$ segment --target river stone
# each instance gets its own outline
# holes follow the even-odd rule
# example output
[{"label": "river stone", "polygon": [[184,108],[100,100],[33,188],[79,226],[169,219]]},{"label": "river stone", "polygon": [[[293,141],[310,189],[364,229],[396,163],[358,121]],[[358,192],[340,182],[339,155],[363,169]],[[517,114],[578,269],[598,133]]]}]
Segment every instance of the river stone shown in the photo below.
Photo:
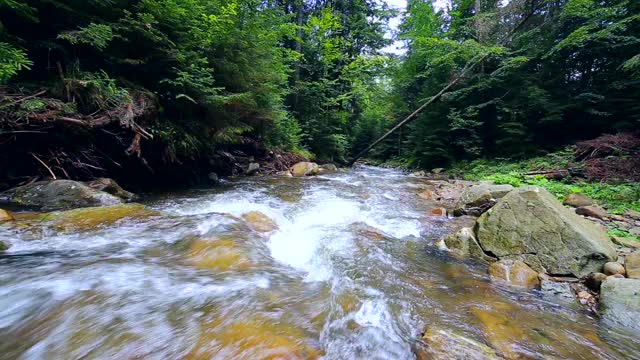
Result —
[{"label": "river stone", "polygon": [[571,275],[581,277],[591,272],[600,271],[605,262],[617,260],[616,250],[604,230],[589,221],[582,218],[563,206],[553,195],[543,188],[532,186],[527,186],[512,191],[503,198],[491,209],[479,218],[476,225],[476,234],[480,245],[485,251],[499,258],[510,257],[519,258],[537,271],[560,275]]},{"label": "river stone", "polygon": [[472,339],[463,336],[447,329],[442,329],[430,326],[425,332],[422,338],[425,346],[419,348],[416,352],[417,360],[423,360],[430,359],[437,360],[462,359],[473,360],[500,359],[501,357],[497,355],[495,351],[488,346]]},{"label": "river stone", "polygon": [[252,228],[256,231],[262,233],[267,233],[278,229],[277,224],[270,218],[266,215],[257,211],[253,211],[242,215],[242,218],[249,223]]},{"label": "river stone", "polygon": [[250,163],[247,168],[245,172],[246,172],[246,175],[252,175],[256,174],[259,170],[260,169],[260,165],[257,163]]},{"label": "river stone", "polygon": [[626,256],[625,261],[625,268],[627,277],[634,279],[640,279],[640,250],[630,254]]},{"label": "river stone", "polygon": [[127,201],[134,201],[137,197],[136,195],[130,192],[125,190],[117,184],[117,182],[112,179],[108,178],[100,178],[86,183],[86,185],[96,190],[105,192]]},{"label": "river stone", "polygon": [[532,269],[522,261],[518,260],[500,260],[489,265],[488,272],[492,279],[498,279],[506,282],[512,285],[529,288],[539,287],[540,283],[537,272]]},{"label": "river stone", "polygon": [[637,241],[630,238],[618,237],[612,237],[612,241],[616,244],[620,245],[620,246],[629,248],[633,249],[640,248],[640,241]]},{"label": "river stone", "polygon": [[9,190],[5,193],[12,204],[31,207],[39,208],[43,210],[55,210],[112,205],[123,203],[122,199],[102,191],[96,190],[82,183],[70,180],[55,180],[38,182]]},{"label": "river stone", "polygon": [[594,200],[582,194],[576,193],[572,193],[568,195],[567,195],[564,201],[564,205],[566,205],[574,207],[578,207],[589,206],[594,205]]},{"label": "river stone", "polygon": [[619,274],[624,276],[626,273],[625,269],[623,265],[617,262],[609,262],[604,265],[603,270],[604,274],[608,276],[613,275]]},{"label": "river stone", "polygon": [[13,215],[9,212],[5,210],[1,209],[0,210],[0,222],[13,221],[15,220]]},{"label": "river stone", "polygon": [[328,164],[320,165],[318,170],[318,174],[325,174],[334,173],[338,171],[338,169],[336,165],[330,163]]},{"label": "river stone", "polygon": [[319,171],[319,167],[316,163],[308,162],[301,162],[292,166],[290,170],[294,177],[300,177],[317,175]]},{"label": "river stone", "polygon": [[599,207],[595,206],[582,206],[584,207],[580,207],[575,210],[576,214],[584,216],[598,219],[603,220],[608,218],[609,214],[603,209]]},{"label": "river stone", "polygon": [[10,246],[7,242],[1,241],[0,242],[0,252],[2,252],[7,250],[11,247]]},{"label": "river stone", "polygon": [[450,235],[444,238],[443,241],[446,246],[446,248],[462,256],[469,256],[473,258],[490,262],[495,261],[495,259],[484,253],[478,243],[472,228],[465,227]]},{"label": "river stone", "polygon": [[482,183],[468,188],[463,191],[455,207],[454,212],[456,216],[466,215],[465,214],[478,216],[494,205],[496,200],[501,198],[514,189],[512,185],[497,185]]},{"label": "river stone", "polygon": [[640,332],[640,280],[636,279],[613,278],[609,278],[602,283],[600,298],[600,311],[604,321],[622,325]]}]

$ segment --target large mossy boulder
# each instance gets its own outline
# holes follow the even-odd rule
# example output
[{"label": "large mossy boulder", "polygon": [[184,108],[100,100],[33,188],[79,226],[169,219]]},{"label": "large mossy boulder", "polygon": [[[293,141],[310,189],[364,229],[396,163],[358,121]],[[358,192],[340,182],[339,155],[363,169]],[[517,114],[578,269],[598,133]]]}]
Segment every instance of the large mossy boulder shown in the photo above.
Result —
[{"label": "large mossy boulder", "polygon": [[470,215],[479,216],[495,204],[496,200],[501,198],[514,189],[512,185],[498,185],[483,183],[468,188],[463,191],[454,209],[454,216]]},{"label": "large mossy boulder", "polygon": [[520,259],[537,271],[558,275],[570,275],[581,277],[591,272],[600,272],[604,263],[617,260],[617,254],[614,246],[603,229],[577,215],[572,211],[564,207],[553,195],[543,188],[532,186],[527,186],[512,191],[500,200],[497,204],[478,219],[475,229],[478,241],[484,251],[501,259],[506,258]]},{"label": "large mossy boulder", "polygon": [[291,174],[295,177],[301,177],[317,175],[320,171],[320,167],[316,163],[308,162],[301,162],[292,166],[290,170]]},{"label": "large mossy boulder", "polygon": [[8,202],[15,205],[37,208],[45,211],[52,210],[58,210],[87,207],[114,205],[122,203],[122,199],[106,192],[94,189],[82,183],[69,180],[55,180],[38,182],[9,190],[3,194]]},{"label": "large mossy boulder", "polygon": [[496,259],[491,257],[484,253],[478,242],[474,232],[472,228],[465,227],[446,237],[442,241],[447,249],[455,253],[464,257],[470,257],[489,262],[495,261]]},{"label": "large mossy boulder", "polygon": [[604,320],[608,322],[624,326],[640,332],[640,280],[636,279],[630,279],[610,277],[601,284],[600,305],[600,311]]}]

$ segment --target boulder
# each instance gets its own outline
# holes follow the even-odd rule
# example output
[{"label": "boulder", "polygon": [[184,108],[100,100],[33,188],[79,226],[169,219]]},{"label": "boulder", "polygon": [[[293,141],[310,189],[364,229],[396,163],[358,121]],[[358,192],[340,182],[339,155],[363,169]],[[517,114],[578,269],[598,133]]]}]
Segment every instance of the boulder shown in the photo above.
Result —
[{"label": "boulder", "polygon": [[123,200],[106,192],[94,189],[82,183],[69,180],[55,180],[51,181],[42,181],[12,189],[4,193],[10,203],[17,205],[38,208],[42,210],[57,210],[111,205],[120,204]]},{"label": "boulder", "polygon": [[584,216],[598,219],[603,220],[609,218],[609,214],[603,209],[599,207],[595,206],[582,206],[584,207],[580,207],[575,210],[576,214]]},{"label": "boulder", "polygon": [[0,222],[13,221],[15,220],[13,215],[9,212],[5,210],[1,209],[0,210]]},{"label": "boulder", "polygon": [[512,285],[529,288],[537,288],[540,284],[537,272],[532,269],[522,261],[518,260],[500,260],[489,265],[488,272],[492,279],[496,279],[507,282]]},{"label": "boulder", "polygon": [[484,251],[501,259],[507,257],[516,258],[522,260],[535,270],[560,275],[571,275],[581,277],[591,272],[600,271],[605,263],[617,260],[617,254],[614,246],[603,229],[580,217],[560,203],[553,195],[543,188],[532,186],[527,186],[512,191],[499,201],[496,205],[477,220],[476,233],[478,241]]},{"label": "boulder", "polygon": [[138,197],[132,193],[125,190],[116,183],[113,179],[107,178],[100,178],[86,183],[86,185],[94,189],[99,191],[103,191],[119,198],[126,201],[133,201]]},{"label": "boulder", "polygon": [[640,250],[630,254],[626,256],[625,261],[625,269],[627,277],[634,279],[640,279]]},{"label": "boulder", "polygon": [[617,262],[609,262],[604,265],[603,270],[604,274],[608,276],[613,275],[619,274],[624,276],[626,273],[625,269],[623,265]]},{"label": "boulder", "polygon": [[488,346],[484,344],[446,329],[431,326],[425,330],[422,340],[424,347],[417,350],[416,355],[419,360],[426,359],[438,360],[439,359],[460,359],[475,360],[500,359],[501,357],[492,349]]},{"label": "boulder", "polygon": [[473,229],[464,227],[453,234],[448,236],[443,239],[445,246],[450,250],[462,256],[468,256],[488,262],[496,261],[495,259],[485,254],[479,245],[475,236]]},{"label": "boulder", "polygon": [[316,163],[308,162],[301,162],[294,165],[290,170],[294,177],[300,177],[317,175],[319,171],[319,167]]},{"label": "boulder", "polygon": [[260,167],[261,166],[257,163],[253,163],[253,161],[251,164],[250,162],[245,171],[246,175],[254,175],[259,171]]},{"label": "boulder", "polygon": [[576,193],[572,193],[568,195],[567,195],[564,201],[564,205],[572,206],[577,208],[578,207],[589,206],[594,205],[594,200],[582,194]]},{"label": "boulder", "polygon": [[290,171],[280,171],[276,173],[277,176],[288,177],[292,177],[292,175]]},{"label": "boulder", "polygon": [[219,176],[214,172],[210,172],[207,177],[213,184],[218,184],[220,181]]},{"label": "boulder", "polygon": [[242,215],[242,218],[249,223],[252,228],[256,231],[262,233],[267,233],[278,229],[277,225],[274,221],[264,214],[256,211],[253,211]]},{"label": "boulder", "polygon": [[0,241],[0,252],[2,252],[7,250],[11,247],[10,246],[7,242],[3,241]]},{"label": "boulder", "polygon": [[443,168],[434,168],[433,170],[432,168],[432,173],[435,174],[439,174],[446,170]]},{"label": "boulder", "polygon": [[336,165],[330,163],[328,164],[320,165],[318,170],[318,174],[325,174],[334,173],[338,171],[338,169]]},{"label": "boulder", "polygon": [[603,319],[607,322],[618,324],[627,327],[636,331],[640,331],[640,280],[636,279],[614,278],[608,278],[602,284],[600,298],[600,311]]},{"label": "boulder", "polygon": [[468,188],[463,191],[455,207],[454,214],[455,216],[470,215],[479,216],[495,204],[496,200],[501,198],[514,189],[512,185],[495,185],[486,183],[482,183]]}]

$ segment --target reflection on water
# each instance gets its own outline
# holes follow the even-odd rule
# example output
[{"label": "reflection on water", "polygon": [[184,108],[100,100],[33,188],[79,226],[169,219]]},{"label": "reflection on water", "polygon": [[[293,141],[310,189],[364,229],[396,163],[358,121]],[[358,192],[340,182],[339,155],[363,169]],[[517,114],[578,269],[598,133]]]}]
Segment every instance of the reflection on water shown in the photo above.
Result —
[{"label": "reflection on water", "polygon": [[10,252],[0,258],[0,359],[158,358],[215,359],[329,359],[496,358],[551,358],[596,359],[640,358],[640,349],[632,334],[599,325],[598,321],[571,303],[536,292],[511,291],[486,282],[484,267],[448,257],[431,246],[431,240],[445,233],[453,221],[425,216],[428,203],[416,195],[428,189],[429,183],[391,170],[360,168],[355,171],[311,179],[249,178],[225,184],[223,189],[199,190],[160,197],[146,204],[163,215],[137,218],[75,233],[53,229],[0,228],[0,235],[14,244]]}]

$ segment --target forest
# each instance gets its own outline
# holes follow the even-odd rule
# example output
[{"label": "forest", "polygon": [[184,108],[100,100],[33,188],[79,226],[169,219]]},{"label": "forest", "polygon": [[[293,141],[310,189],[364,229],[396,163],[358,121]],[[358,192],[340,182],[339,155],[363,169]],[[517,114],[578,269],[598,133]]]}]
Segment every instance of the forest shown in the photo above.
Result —
[{"label": "forest", "polygon": [[[128,183],[182,182],[214,172],[226,175],[237,173],[239,159],[296,156],[343,164],[450,83],[456,83],[407,125],[389,137],[367,157],[417,168],[449,167],[464,161],[486,158],[519,159],[541,155],[576,141],[637,129],[640,119],[640,3],[634,0],[454,0],[441,9],[428,0],[409,0],[405,11],[398,11],[381,0],[0,0],[0,181],[4,187],[14,186],[34,176],[82,179],[108,175]],[[394,42],[404,47],[399,55],[382,51]],[[390,18],[402,18],[399,29],[390,28]]]}]

